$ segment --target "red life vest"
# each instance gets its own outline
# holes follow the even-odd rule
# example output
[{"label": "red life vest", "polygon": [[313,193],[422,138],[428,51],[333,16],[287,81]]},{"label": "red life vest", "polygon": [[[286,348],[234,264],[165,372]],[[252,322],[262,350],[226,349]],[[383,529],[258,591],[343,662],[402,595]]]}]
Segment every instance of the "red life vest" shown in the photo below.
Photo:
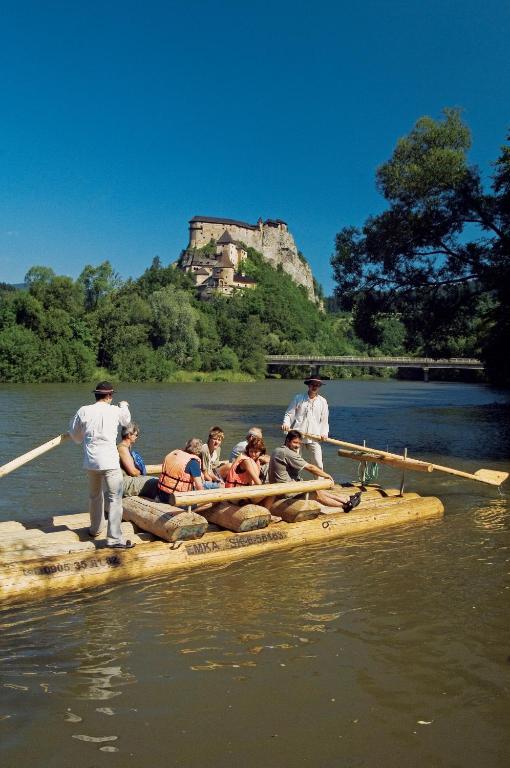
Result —
[{"label": "red life vest", "polygon": [[159,477],[158,484],[158,489],[170,494],[176,491],[181,492],[185,492],[194,489],[194,480],[191,474],[185,472],[185,467],[191,459],[195,459],[200,463],[200,458],[194,454],[190,454],[178,449],[168,453],[163,462],[162,472]]},{"label": "red life vest", "polygon": [[260,464],[258,459],[254,460],[247,456],[246,454],[242,453],[235,460],[231,466],[225,481],[225,487],[249,486],[254,484],[251,476],[247,472],[246,470],[239,470],[237,469],[240,463],[247,459],[255,462],[259,471],[260,471]]}]

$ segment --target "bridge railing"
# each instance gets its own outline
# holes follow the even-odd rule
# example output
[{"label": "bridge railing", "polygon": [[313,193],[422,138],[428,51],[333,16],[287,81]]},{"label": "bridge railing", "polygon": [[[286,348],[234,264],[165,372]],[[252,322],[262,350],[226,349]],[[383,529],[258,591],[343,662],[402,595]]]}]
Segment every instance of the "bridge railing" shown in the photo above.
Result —
[{"label": "bridge railing", "polygon": [[379,356],[375,357],[363,356],[329,356],[311,355],[307,356],[301,355],[266,355],[266,364],[275,366],[288,365],[323,366],[327,365],[356,366],[367,367],[371,366],[388,367],[402,367],[437,368],[441,367],[450,368],[469,368],[483,370],[484,366],[482,362],[475,358],[440,358],[401,356]]}]

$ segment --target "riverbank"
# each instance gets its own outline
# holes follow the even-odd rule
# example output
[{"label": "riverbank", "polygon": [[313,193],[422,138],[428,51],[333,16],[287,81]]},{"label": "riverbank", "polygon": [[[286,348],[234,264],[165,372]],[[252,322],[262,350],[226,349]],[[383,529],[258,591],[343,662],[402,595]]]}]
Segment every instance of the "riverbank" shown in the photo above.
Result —
[{"label": "riverbank", "polygon": [[[94,384],[100,380],[108,380],[115,384],[135,384],[139,383],[152,384],[160,383],[164,384],[187,383],[197,382],[202,383],[254,383],[265,379],[282,380],[296,380],[303,379],[311,373],[308,369],[299,369],[294,367],[283,373],[273,373],[262,376],[252,375],[238,370],[222,369],[207,372],[194,370],[178,370],[167,376],[162,380],[138,382],[137,380],[121,379],[115,374],[105,369],[97,368],[93,377],[87,383]],[[396,369],[388,369],[378,368],[370,369],[357,367],[347,368],[330,367],[324,366],[321,370],[320,375],[324,380],[337,381],[370,381],[374,380],[423,381],[423,374],[421,370],[408,368]],[[457,382],[477,384],[488,384],[483,372],[434,369],[428,373],[428,381],[447,382]]]}]

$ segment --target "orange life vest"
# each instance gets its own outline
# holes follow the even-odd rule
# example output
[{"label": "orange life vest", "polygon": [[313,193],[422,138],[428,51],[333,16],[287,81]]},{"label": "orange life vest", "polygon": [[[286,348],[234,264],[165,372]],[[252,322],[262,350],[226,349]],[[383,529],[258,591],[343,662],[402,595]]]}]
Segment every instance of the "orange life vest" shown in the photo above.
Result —
[{"label": "orange life vest", "polygon": [[[254,484],[251,477],[246,470],[241,470],[239,472],[237,468],[240,463],[246,459],[255,461],[246,455],[247,454],[241,453],[235,460],[231,466],[225,481],[225,487],[249,486]],[[258,458],[255,462],[260,472],[260,464]]]},{"label": "orange life vest", "polygon": [[158,489],[170,494],[176,491],[181,492],[185,492],[194,489],[194,478],[184,470],[190,459],[195,459],[200,463],[200,457],[194,454],[187,453],[184,451],[177,449],[167,454],[163,463],[162,472],[159,477],[158,484]]}]

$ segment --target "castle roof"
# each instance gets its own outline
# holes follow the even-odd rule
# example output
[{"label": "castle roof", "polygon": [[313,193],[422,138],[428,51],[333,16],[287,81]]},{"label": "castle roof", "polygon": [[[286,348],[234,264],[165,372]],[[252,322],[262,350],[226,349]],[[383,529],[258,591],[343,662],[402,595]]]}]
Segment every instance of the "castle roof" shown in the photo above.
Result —
[{"label": "castle roof", "polygon": [[222,218],[199,216],[195,216],[190,220],[189,224],[198,223],[211,223],[231,225],[249,229],[257,230],[258,226],[247,223],[242,221],[230,219]]},{"label": "castle roof", "polygon": [[192,259],[189,263],[190,265],[204,267],[216,265],[217,259],[216,255],[206,256],[202,254],[198,254],[194,253]]},{"label": "castle roof", "polygon": [[[201,216],[194,216],[189,222],[190,224],[197,223],[209,223],[230,225],[253,230],[259,229],[258,224],[251,224],[242,221],[224,218]],[[286,225],[288,223],[280,219],[267,219],[263,223],[267,226],[277,227],[280,223]]]},{"label": "castle roof", "polygon": [[250,284],[256,284],[257,282],[255,279],[248,277],[238,273],[234,273],[234,280],[239,283]]},{"label": "castle roof", "polygon": [[223,245],[224,244],[234,243],[234,241],[231,236],[227,229],[225,231],[222,236],[218,239],[217,244]]},{"label": "castle roof", "polygon": [[210,270],[207,269],[203,267],[199,269],[193,274],[199,275],[203,275],[203,274],[207,275],[210,274]]},{"label": "castle roof", "polygon": [[223,253],[219,259],[218,259],[216,267],[217,266],[223,268],[235,269],[230,259],[229,258],[226,253]]}]

